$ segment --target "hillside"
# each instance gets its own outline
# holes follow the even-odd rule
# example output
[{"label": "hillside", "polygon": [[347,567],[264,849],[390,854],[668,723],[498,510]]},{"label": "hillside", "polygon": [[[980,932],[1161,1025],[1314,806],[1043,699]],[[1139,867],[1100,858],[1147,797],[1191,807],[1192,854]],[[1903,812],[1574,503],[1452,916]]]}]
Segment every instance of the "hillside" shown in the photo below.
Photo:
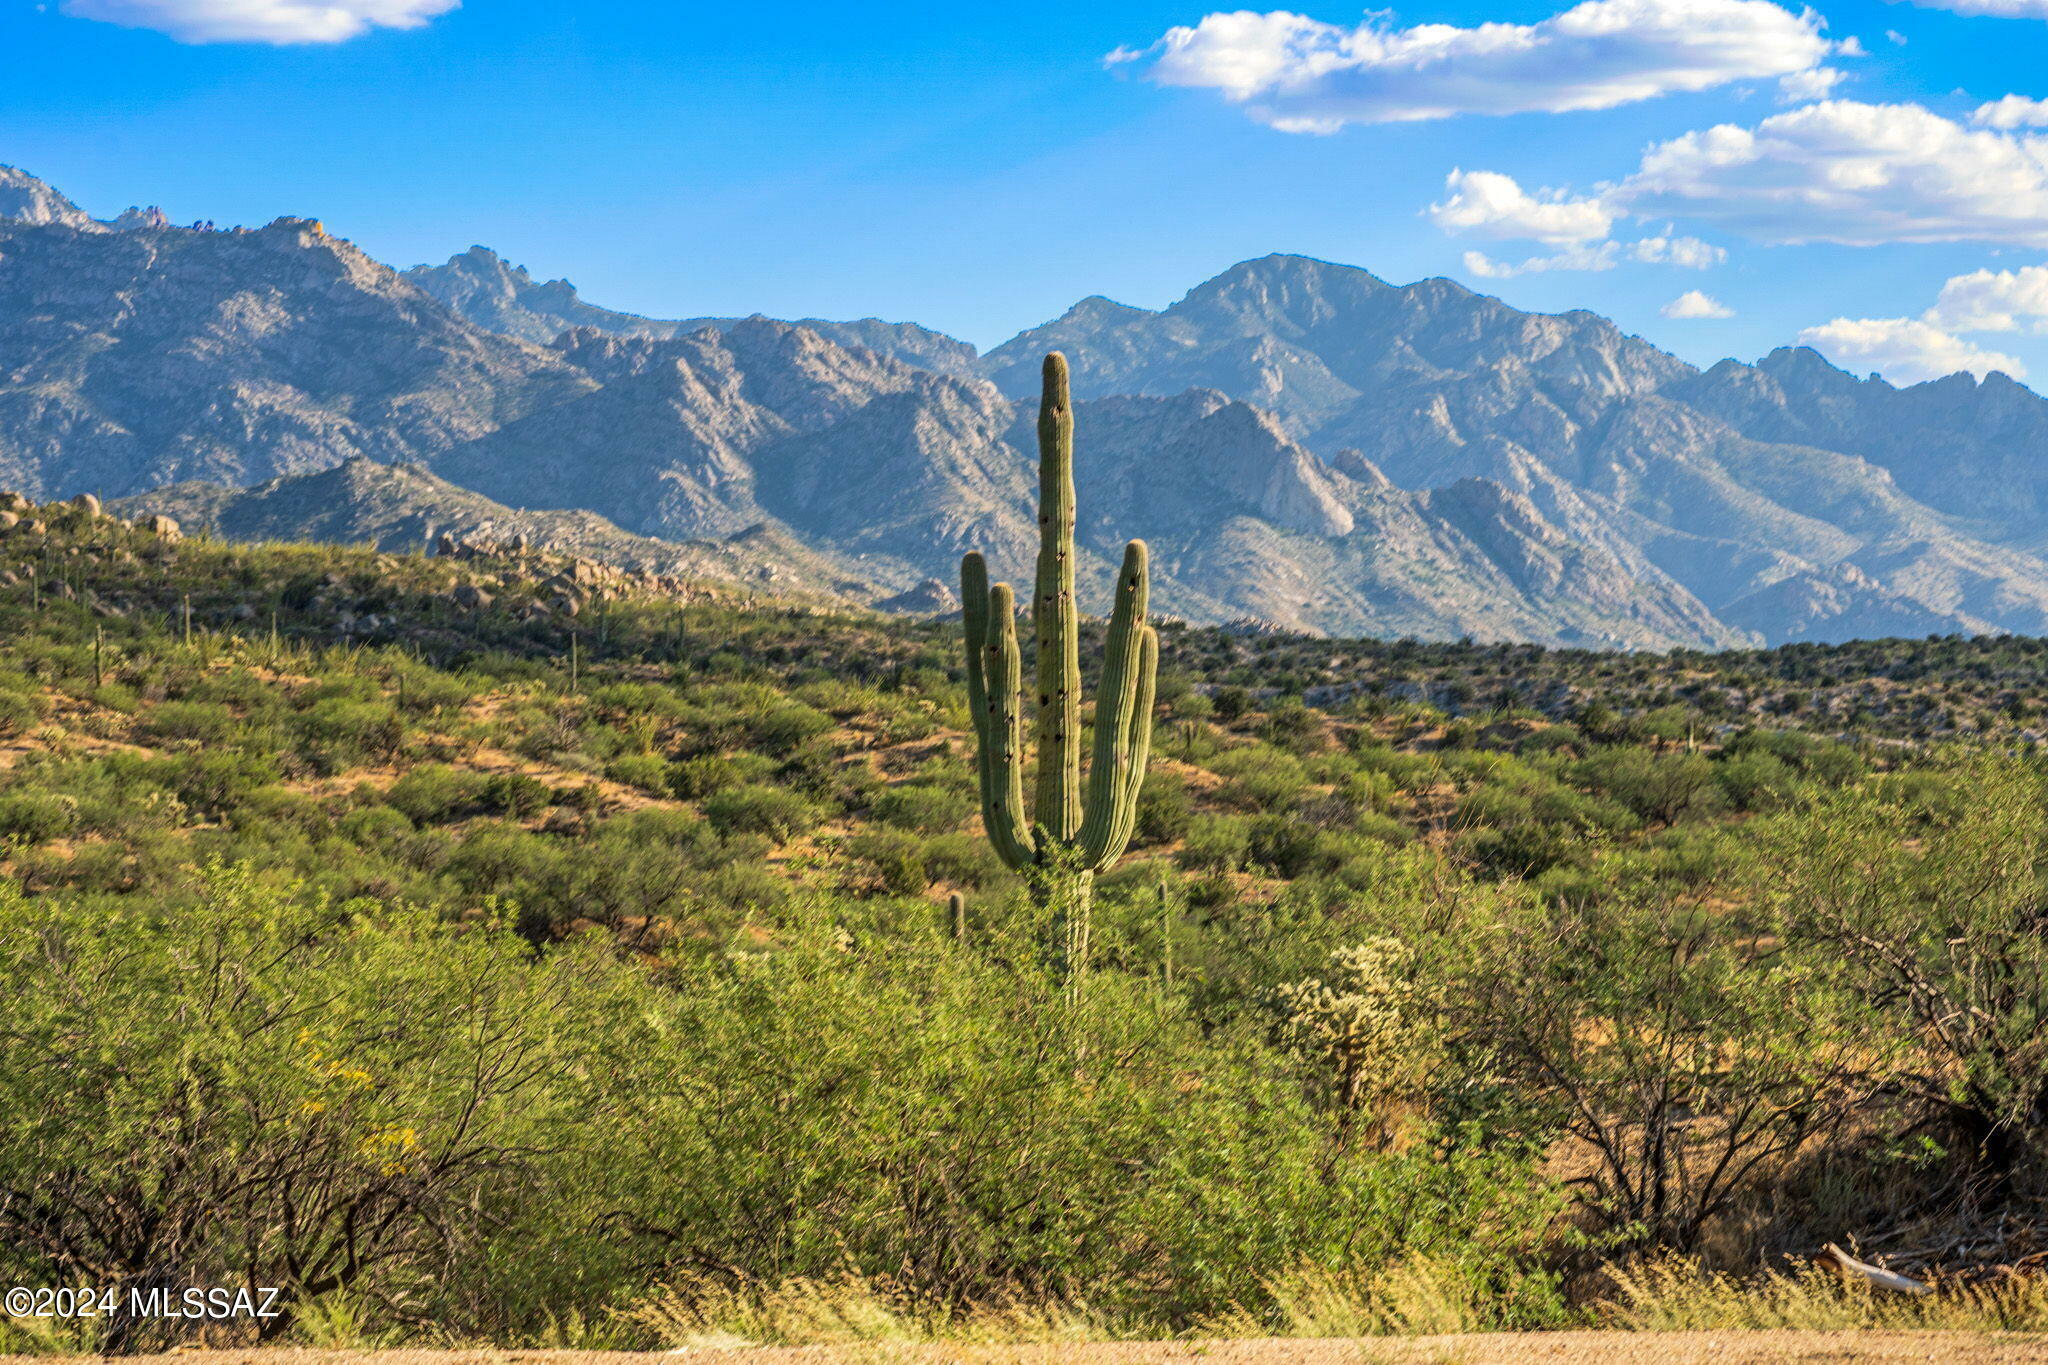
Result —
[{"label": "hillside", "polygon": [[359,456],[329,470],[280,478],[248,489],[184,482],[108,503],[109,512],[136,520],[153,514],[170,515],[187,531],[202,531],[238,541],[320,541],[343,544],[366,543],[398,554],[421,550],[448,536],[460,544],[508,544],[523,539],[539,552],[588,559],[634,573],[744,585],[780,596],[850,603],[885,595],[879,588],[768,527],[756,525],[719,540],[670,541],[632,535],[592,512],[515,510],[440,479],[420,465],[385,465]]},{"label": "hillside", "polygon": [[[642,575],[503,544],[449,555],[176,537],[78,505],[15,506],[0,524],[0,1095],[0,1185],[84,1193],[32,1211],[36,1239],[115,1268],[136,1257],[102,1230],[174,1220],[181,1264],[248,1263],[264,1283],[299,1283],[357,1206],[376,1206],[349,1318],[295,1299],[291,1341],[417,1343],[422,1322],[496,1344],[560,1341],[569,1315],[601,1323],[603,1346],[662,1349],[741,1340],[848,1345],[1254,1337],[1713,1321],[2026,1328],[2042,1325],[2038,1156],[1970,1139],[2007,1116],[2004,1087],[2039,1080],[1885,1004],[1895,960],[1929,963],[1928,990],[2042,979],[2034,918],[2048,797],[2025,751],[2042,739],[2048,646],[1998,636],[1666,655],[1324,639],[1168,625],[1152,752],[1129,856],[1099,882],[1088,1005],[1077,1012],[1038,964],[1044,917],[981,837],[957,627]],[[1814,1254],[1850,1228],[1940,1295],[1877,1302],[1819,1271],[1759,1281],[1752,1268]],[[1400,1044],[1335,1054],[1314,1040],[1369,1006]],[[1590,1260],[1583,1228],[1618,1229],[1675,1260]],[[2024,1049],[2035,1040],[2027,988],[1981,1005]],[[90,1339],[0,1318],[0,1351]],[[0,1201],[0,1243],[33,1271],[20,1204]],[[180,1343],[179,1324],[151,1321],[119,1338],[130,1351]],[[337,486],[422,475],[345,465]],[[1083,672],[1099,669],[1100,623],[1088,624]]]}]

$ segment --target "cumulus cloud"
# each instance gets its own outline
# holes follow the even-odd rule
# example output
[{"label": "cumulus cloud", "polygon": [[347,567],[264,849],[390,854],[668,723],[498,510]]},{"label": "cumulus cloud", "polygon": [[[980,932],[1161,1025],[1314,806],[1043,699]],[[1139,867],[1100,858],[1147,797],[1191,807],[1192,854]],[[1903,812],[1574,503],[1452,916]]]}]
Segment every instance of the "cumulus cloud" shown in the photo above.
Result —
[{"label": "cumulus cloud", "polygon": [[1501,279],[1525,274],[1558,271],[1605,271],[1613,268],[1620,260],[1620,244],[1611,241],[1590,245],[1574,246],[1550,255],[1530,257],[1516,263],[1493,259],[1478,251],[1465,251],[1462,260],[1467,272],[1475,277]]},{"label": "cumulus cloud", "polygon": [[1826,98],[1845,77],[1845,72],[1829,67],[1817,67],[1808,70],[1789,74],[1780,78],[1778,83],[1780,98],[1785,103],[1803,103]]},{"label": "cumulus cloud", "polygon": [[1911,0],[1921,7],[1942,9],[1965,15],[1976,16],[2041,19],[2048,18],[2048,0]]},{"label": "cumulus cloud", "polygon": [[2024,127],[2048,125],[2048,100],[2040,100],[2009,93],[1999,100],[1980,105],[1971,115],[1971,121],[1981,126],[2006,130]]},{"label": "cumulus cloud", "polygon": [[1724,319],[1734,316],[1733,310],[1719,301],[1699,290],[1690,290],[1682,294],[1660,309],[1661,316],[1672,319]]},{"label": "cumulus cloud", "polygon": [[1484,278],[1507,278],[1523,274],[1556,271],[1605,271],[1625,260],[1703,270],[1722,263],[1727,252],[1695,237],[1664,234],[1625,242],[1611,239],[1616,211],[1599,198],[1574,198],[1555,190],[1527,191],[1511,177],[1499,173],[1454,169],[1446,179],[1446,197],[1425,209],[1425,215],[1445,232],[1543,243],[1555,249],[1551,254],[1528,257],[1517,263],[1495,259],[1475,250],[1463,256],[1466,272]]},{"label": "cumulus cloud", "polygon": [[2025,318],[2035,330],[2043,330],[2048,316],[2048,266],[2027,266],[2017,270],[1995,271],[1984,269],[1950,278],[1944,285],[1934,306],[1923,316],[1929,323],[1955,331],[2019,331]]},{"label": "cumulus cloud", "polygon": [[1607,238],[1615,215],[1596,199],[1572,199],[1556,191],[1542,190],[1532,195],[1507,175],[1496,172],[1453,170],[1446,179],[1447,198],[1428,207],[1427,217],[1446,232],[1468,232],[1493,238],[1541,241],[1555,246]]},{"label": "cumulus cloud", "polygon": [[61,11],[69,16],[162,32],[184,43],[253,42],[280,45],[341,42],[377,28],[413,29],[458,6],[460,0],[63,0]]},{"label": "cumulus cloud", "polygon": [[1695,237],[1683,236],[1653,236],[1629,243],[1627,249],[1631,258],[1639,262],[1668,264],[1683,268],[1705,270],[1721,264],[1726,259],[1727,251]]},{"label": "cumulus cloud", "polygon": [[1467,273],[1484,278],[1510,278],[1518,275],[1562,271],[1606,271],[1614,268],[1624,260],[1694,269],[1708,269],[1725,261],[1726,251],[1695,238],[1650,237],[1629,242],[1611,240],[1570,246],[1553,254],[1529,257],[1517,263],[1495,259],[1475,250],[1463,253],[1463,263]]},{"label": "cumulus cloud", "polygon": [[1830,242],[1853,245],[1899,242],[1977,241],[2017,245],[2048,245],[2048,137],[1964,126],[1916,105],[1829,101],[1765,118],[1752,129],[1723,124],[1650,147],[1637,172],[1603,194],[1606,205],[1634,213],[1715,223],[1761,240],[1782,243]]},{"label": "cumulus cloud", "polygon": [[1812,10],[1794,12],[1764,0],[1589,0],[1534,24],[1485,23],[1469,28],[1439,23],[1396,29],[1377,17],[1351,28],[1286,11],[1210,13],[1192,26],[1175,27],[1149,49],[1112,52],[1111,63],[1140,63],[1147,78],[1161,85],[1215,90],[1259,120],[1284,131],[1328,133],[1348,123],[1402,122],[1454,116],[1603,109],[1675,92],[1699,91],[1738,81],[1796,76],[1817,69],[1835,49]]},{"label": "cumulus cloud", "polygon": [[2025,378],[2025,367],[2016,357],[1983,349],[1921,318],[1838,318],[1826,324],[1803,330],[1798,338],[1844,368],[1873,370],[1896,383],[1916,383],[1965,370],[1981,377],[1997,369],[2016,379]]}]

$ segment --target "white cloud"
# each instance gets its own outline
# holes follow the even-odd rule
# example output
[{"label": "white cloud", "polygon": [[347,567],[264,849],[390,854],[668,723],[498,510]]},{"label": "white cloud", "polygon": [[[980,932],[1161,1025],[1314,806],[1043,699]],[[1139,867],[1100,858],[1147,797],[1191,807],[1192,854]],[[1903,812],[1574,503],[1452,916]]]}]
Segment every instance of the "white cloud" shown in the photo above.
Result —
[{"label": "white cloud", "polygon": [[1803,103],[1826,98],[1845,77],[1845,72],[1829,67],[1816,67],[1781,77],[1778,82],[1780,97],[1783,103]]},{"label": "white cloud", "polygon": [[1555,271],[1602,271],[1612,269],[1623,259],[1695,269],[1707,269],[1726,260],[1726,251],[1694,237],[1665,234],[1626,242],[1610,240],[1616,212],[1599,198],[1572,198],[1556,190],[1526,191],[1511,177],[1496,172],[1453,170],[1447,178],[1445,200],[1431,204],[1424,213],[1444,232],[1473,234],[1496,239],[1539,241],[1555,249],[1552,254],[1529,257],[1517,263],[1498,260],[1473,250],[1463,254],[1466,271],[1486,279]]},{"label": "white cloud", "polygon": [[1818,68],[1835,47],[1822,34],[1823,19],[1809,10],[1796,13],[1764,0],[1587,0],[1536,24],[1483,23],[1468,29],[1440,23],[1395,29],[1377,17],[1352,28],[1285,11],[1211,12],[1191,27],[1175,27],[1142,54],[1120,49],[1109,56],[1111,63],[1146,60],[1145,76],[1158,84],[1216,90],[1257,119],[1285,131],[1328,133],[1348,124],[1411,121],[1459,115],[1602,109],[1674,92],[1699,91],[1737,81],[1792,76]]},{"label": "white cloud", "polygon": [[1628,250],[1631,259],[1646,263],[1662,263],[1690,269],[1709,269],[1726,261],[1726,250],[1693,237],[1652,236],[1629,243]]},{"label": "white cloud", "polygon": [[1724,319],[1734,316],[1734,310],[1698,289],[1685,292],[1660,309],[1661,316],[1672,319]]},{"label": "white cloud", "polygon": [[1447,198],[1426,209],[1429,219],[1446,232],[1469,232],[1493,238],[1534,240],[1557,246],[1605,238],[1610,233],[1614,214],[1596,199],[1571,199],[1555,191],[1543,190],[1531,195],[1512,178],[1498,172],[1453,170],[1446,179]]},{"label": "white cloud", "polygon": [[1592,245],[1573,246],[1548,256],[1529,257],[1518,263],[1495,260],[1476,250],[1463,253],[1463,264],[1468,273],[1481,278],[1509,278],[1524,274],[1560,271],[1604,271],[1614,268],[1620,257],[1620,244],[1610,241]]},{"label": "white cloud", "polygon": [[1950,278],[1944,285],[1934,306],[1923,315],[1928,323],[1956,331],[2019,331],[2022,317],[2033,321],[2037,331],[2048,316],[2048,266],[2031,266],[1996,272],[1986,269]]},{"label": "white cloud", "polygon": [[252,42],[280,45],[341,42],[377,28],[408,29],[421,27],[432,18],[458,7],[459,0],[63,0],[60,11],[73,17],[159,31],[185,43]]},{"label": "white cloud", "polygon": [[2009,94],[1998,100],[1981,105],[1971,114],[1971,121],[1977,125],[2005,130],[2023,127],[2048,125],[2048,100],[2038,100],[2015,94]]},{"label": "white cloud", "polygon": [[2048,245],[2048,137],[1965,127],[1917,105],[1829,101],[1765,118],[1753,129],[1724,124],[1650,147],[1636,173],[1602,195],[1609,209],[1714,223],[1762,240],[1782,243],[1829,242],[1856,245],[1902,242],[1978,241],[2018,245]]},{"label": "white cloud", "polygon": [[1980,377],[1997,369],[2016,379],[2025,378],[2025,367],[2017,358],[1980,348],[1924,320],[1905,318],[1838,318],[1826,324],[1801,331],[1799,341],[1818,350],[1843,368],[1874,370],[1893,382],[1911,384],[1966,370]]},{"label": "white cloud", "polygon": [[1965,15],[1976,16],[2041,19],[2048,18],[2048,0],[1912,0],[1917,6],[1942,9]]},{"label": "white cloud", "polygon": [[1897,30],[1888,29],[1885,35],[1888,41],[1898,46],[1908,45],[1908,38]]},{"label": "white cloud", "polygon": [[1695,238],[1650,237],[1631,242],[1609,241],[1574,244],[1549,255],[1530,257],[1517,263],[1498,260],[1476,251],[1465,251],[1462,263],[1469,274],[1485,278],[1509,278],[1524,274],[1563,271],[1606,271],[1614,268],[1624,260],[1706,270],[1726,259],[1726,251]]}]

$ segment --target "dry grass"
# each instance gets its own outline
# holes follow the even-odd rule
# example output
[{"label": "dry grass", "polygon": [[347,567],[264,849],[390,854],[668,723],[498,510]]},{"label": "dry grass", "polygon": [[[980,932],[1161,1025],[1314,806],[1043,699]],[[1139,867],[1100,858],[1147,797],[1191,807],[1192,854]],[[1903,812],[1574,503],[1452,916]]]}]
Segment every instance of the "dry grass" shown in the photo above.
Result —
[{"label": "dry grass", "polygon": [[679,1283],[633,1306],[621,1316],[668,1349],[698,1350],[743,1345],[803,1345],[1045,1344],[1099,1341],[1123,1335],[1112,1321],[1090,1312],[1085,1305],[996,1303],[959,1311],[919,1299],[890,1282],[849,1275],[835,1280],[796,1279],[773,1286],[732,1287],[707,1281]]},{"label": "dry grass", "polygon": [[2012,1274],[1977,1283],[1936,1280],[1929,1295],[1910,1295],[1878,1290],[1818,1265],[1745,1279],[1705,1270],[1695,1263],[1676,1259],[1608,1270],[1618,1294],[1598,1307],[1607,1324],[1637,1331],[1756,1330],[1783,1329],[1822,1331],[1914,1330],[2048,1332],[2048,1276]]}]

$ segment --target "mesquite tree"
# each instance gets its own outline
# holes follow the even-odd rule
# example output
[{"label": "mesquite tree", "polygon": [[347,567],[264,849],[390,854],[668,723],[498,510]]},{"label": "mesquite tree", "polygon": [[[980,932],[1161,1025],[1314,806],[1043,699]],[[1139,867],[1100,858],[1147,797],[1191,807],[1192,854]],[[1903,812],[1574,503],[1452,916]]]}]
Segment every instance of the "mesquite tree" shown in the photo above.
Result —
[{"label": "mesquite tree", "polygon": [[1034,799],[1028,811],[1023,798],[1023,712],[1022,671],[1012,590],[1003,582],[990,586],[981,554],[964,556],[961,575],[970,704],[977,736],[979,785],[986,832],[1002,861],[1027,875],[1034,899],[1048,912],[1048,953],[1056,972],[1077,992],[1087,957],[1094,876],[1114,864],[1129,842],[1149,751],[1158,648],[1156,631],[1145,623],[1148,589],[1147,549],[1143,541],[1129,541],[1118,578],[1096,711],[1092,757],[1083,791],[1079,653],[1074,586],[1073,422],[1066,359],[1057,351],[1045,357],[1040,415],[1040,539],[1032,614],[1036,638],[1037,768]]}]

